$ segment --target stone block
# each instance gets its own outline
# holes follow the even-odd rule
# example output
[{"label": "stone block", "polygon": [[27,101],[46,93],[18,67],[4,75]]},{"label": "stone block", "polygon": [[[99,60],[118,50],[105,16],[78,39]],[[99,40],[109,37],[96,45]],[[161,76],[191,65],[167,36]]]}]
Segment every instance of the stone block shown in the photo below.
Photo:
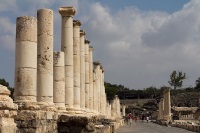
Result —
[{"label": "stone block", "polygon": [[53,119],[54,112],[47,112],[46,115],[46,119],[48,120]]},{"label": "stone block", "polygon": [[22,68],[20,67],[27,68],[32,68],[36,69],[37,67],[37,43],[35,42],[24,41],[22,42],[16,42],[16,55],[15,68]]}]

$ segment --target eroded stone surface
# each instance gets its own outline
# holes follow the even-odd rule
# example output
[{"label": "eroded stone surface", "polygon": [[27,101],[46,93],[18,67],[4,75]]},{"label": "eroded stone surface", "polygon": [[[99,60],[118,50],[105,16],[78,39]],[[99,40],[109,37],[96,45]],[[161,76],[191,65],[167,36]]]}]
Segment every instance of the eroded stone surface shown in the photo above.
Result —
[{"label": "eroded stone surface", "polygon": [[16,133],[17,131],[16,124],[14,122],[14,118],[17,114],[18,105],[17,107],[17,105],[13,103],[13,101],[9,96],[10,92],[7,88],[7,87],[0,85],[0,133]]},{"label": "eroded stone surface", "polygon": [[[33,17],[27,16],[22,16],[24,17],[19,17],[17,18],[16,29],[16,49],[15,78],[15,86],[14,97],[15,101],[20,100],[20,101],[24,100],[27,101],[31,100],[36,101],[36,79],[37,69],[36,71],[37,65],[37,19]],[[24,98],[20,98],[23,97],[24,95]]]},{"label": "eroded stone surface", "polygon": [[38,38],[38,42],[37,61],[37,101],[40,102],[46,102],[53,103],[53,11],[50,9],[41,9],[37,11],[38,25],[38,35],[37,33]]}]

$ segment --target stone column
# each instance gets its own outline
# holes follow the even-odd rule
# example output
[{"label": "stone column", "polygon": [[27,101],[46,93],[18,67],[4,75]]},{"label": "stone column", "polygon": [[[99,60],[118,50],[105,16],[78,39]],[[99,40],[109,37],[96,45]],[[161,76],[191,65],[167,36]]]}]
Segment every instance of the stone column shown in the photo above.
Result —
[{"label": "stone column", "polygon": [[89,45],[90,41],[89,40],[85,40],[85,106],[87,111],[89,111],[89,90],[90,92],[89,86],[90,88],[89,83]]},{"label": "stone column", "polygon": [[169,89],[165,91],[164,94],[164,119],[168,120],[166,121],[171,121],[171,108],[170,95],[170,90]]},{"label": "stone column", "polygon": [[81,65],[80,74],[80,79],[81,77],[80,82],[80,108],[83,110],[85,110],[85,35],[86,35],[85,31],[81,30],[80,31],[80,67]]},{"label": "stone column", "polygon": [[113,117],[118,118],[120,118],[121,117],[120,112],[120,103],[119,99],[117,95],[114,96],[116,97],[112,100],[111,109],[112,111],[111,112]]},{"label": "stone column", "polygon": [[36,78],[37,72],[37,19],[33,17],[29,16],[21,16],[23,17],[18,17],[16,21],[16,39],[15,66],[15,82],[14,89],[15,87],[14,96],[14,100],[17,102],[28,102],[33,101],[31,102],[36,102],[36,84],[37,76]]},{"label": "stone column", "polygon": [[53,71],[54,75],[53,90],[53,99],[54,103],[58,108],[60,110],[65,110],[65,69],[64,65],[65,67],[64,60],[64,52],[58,51],[60,52],[54,52],[53,55],[54,62],[52,63],[54,64],[53,67],[54,68]]},{"label": "stone column", "polygon": [[61,13],[62,19],[62,25],[61,42],[61,49],[64,53],[65,63],[65,104],[66,108],[68,111],[73,110],[74,95],[73,90],[74,85],[73,72],[73,17],[75,14],[75,9],[72,7],[60,7],[59,10],[60,15]]},{"label": "stone column", "polygon": [[38,25],[38,48],[37,59],[38,57],[37,64],[37,100],[38,102],[42,102],[53,103],[53,11],[49,9],[41,9],[37,11]]},{"label": "stone column", "polygon": [[102,98],[101,97],[102,101],[101,99],[102,107],[102,112],[105,116],[106,114],[105,115],[106,105],[106,96],[104,82],[104,71],[103,66],[101,66],[102,72],[102,79],[101,86],[102,86],[101,90],[101,94]]},{"label": "stone column", "polygon": [[100,104],[99,101],[100,103],[99,97],[100,99],[99,95],[100,91],[100,74],[99,76],[100,72],[99,74],[100,68],[100,62],[93,62],[94,68],[94,89],[95,93],[94,98],[95,96],[94,103],[94,107],[98,114],[99,112],[100,114]]},{"label": "stone column", "polygon": [[80,30],[81,22],[78,20],[74,20],[73,25],[74,26],[73,31],[73,43],[74,41],[73,48],[73,55],[74,53],[73,57],[74,65],[73,63],[74,67],[74,109],[78,111],[79,109],[80,111],[80,69],[81,71],[80,66]]},{"label": "stone column", "polygon": [[126,116],[125,113],[126,106],[124,105],[122,105],[122,116]]},{"label": "stone column", "polygon": [[111,106],[107,101],[106,106],[106,118],[111,118]]},{"label": "stone column", "polygon": [[96,74],[97,76],[96,72],[96,68],[98,67],[94,66],[93,75],[93,85],[94,99],[93,103],[94,107],[94,110],[96,114],[98,111],[98,103],[97,105],[98,101],[97,103],[98,98],[97,87],[97,79]]},{"label": "stone column", "polygon": [[163,113],[164,109],[164,104],[163,106],[164,102],[163,104],[163,98],[161,98],[159,104],[159,116],[158,114],[159,118],[157,119],[163,119],[163,115],[164,111]]},{"label": "stone column", "polygon": [[99,94],[98,92],[99,97],[98,95],[99,99],[98,98],[99,106],[99,111],[102,115],[103,111],[102,113],[103,106],[102,108],[103,104],[102,106],[103,103],[101,102],[103,101],[102,96],[102,90],[103,92],[102,87],[102,70],[103,72],[102,67],[100,63],[100,67],[98,68],[100,68],[98,72],[99,74],[99,81],[98,85],[99,83],[98,88],[98,90]]},{"label": "stone column", "polygon": [[89,108],[92,110],[90,111],[94,111],[94,93],[93,89],[94,91],[93,84],[93,48],[91,45],[89,48],[89,86],[90,84],[89,90],[90,88],[89,93]]}]

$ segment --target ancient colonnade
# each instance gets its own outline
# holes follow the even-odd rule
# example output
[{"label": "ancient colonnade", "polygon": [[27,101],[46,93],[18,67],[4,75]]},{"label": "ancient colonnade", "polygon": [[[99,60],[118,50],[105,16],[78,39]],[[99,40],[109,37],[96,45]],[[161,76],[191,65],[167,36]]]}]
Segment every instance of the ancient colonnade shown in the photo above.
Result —
[{"label": "ancient colonnade", "polygon": [[80,30],[81,22],[78,20],[72,20],[76,12],[73,7],[60,7],[59,12],[62,18],[61,50],[53,52],[53,11],[50,9],[41,9],[37,11],[37,18],[26,16],[18,17],[16,27],[16,54],[15,77],[15,84],[14,101],[17,103],[23,103],[30,102],[48,105],[50,107],[56,106],[56,109],[65,111],[69,113],[95,113],[105,115],[110,114],[110,105],[107,104],[104,83],[104,69],[100,62],[93,62],[93,48],[90,44],[89,40],[85,39],[86,31]]},{"label": "ancient colonnade", "polygon": [[[104,68],[100,62],[93,62],[93,48],[90,44],[90,41],[86,39],[86,32],[81,29],[81,22],[78,20],[72,20],[76,12],[73,7],[60,7],[58,10],[62,18],[61,47],[61,51],[53,51],[54,40],[53,35],[53,23],[54,14],[52,9],[41,9],[37,11],[37,18],[30,16],[25,16],[17,17],[16,26],[16,39],[15,72],[14,103],[8,96],[10,92],[4,86],[0,86],[0,120],[1,132],[4,133],[11,132],[9,133],[22,132],[36,132],[34,133],[49,132],[55,133],[60,132],[96,132],[99,130],[111,133],[123,123],[120,114],[120,103],[117,95],[110,105],[107,101],[104,83]],[[111,124],[104,126],[104,122],[105,118]]]}]

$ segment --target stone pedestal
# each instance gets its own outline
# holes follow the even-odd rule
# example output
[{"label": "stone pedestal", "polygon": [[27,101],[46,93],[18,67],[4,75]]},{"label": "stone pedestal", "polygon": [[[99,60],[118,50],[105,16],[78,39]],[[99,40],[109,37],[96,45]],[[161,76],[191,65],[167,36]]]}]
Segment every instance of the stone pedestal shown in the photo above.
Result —
[{"label": "stone pedestal", "polygon": [[94,112],[94,96],[93,81],[93,52],[92,54],[93,50],[93,47],[91,46],[89,46],[89,87],[90,85],[89,90],[89,107],[92,112]]},{"label": "stone pedestal", "polygon": [[73,92],[74,84],[74,80],[73,71],[74,73],[73,66],[73,16],[74,16],[76,11],[75,10],[73,7],[60,7],[59,10],[60,15],[61,13],[62,19],[62,25],[61,42],[61,50],[64,52],[65,56],[65,104],[66,108],[69,113],[73,110],[74,96],[74,90]]},{"label": "stone pedestal", "polygon": [[0,133],[16,133],[17,131],[16,123],[14,123],[14,118],[17,114],[17,105],[13,103],[13,100],[9,97],[10,93],[10,92],[7,88],[7,87],[0,85]]},{"label": "stone pedestal", "polygon": [[76,113],[83,113],[81,112],[80,111],[80,69],[81,71],[80,62],[80,30],[81,22],[78,20],[74,20],[73,23],[73,28],[74,26],[73,31],[73,57],[74,73],[74,108]]},{"label": "stone pedestal", "polygon": [[46,102],[52,104],[53,104],[53,11],[50,9],[41,9],[37,11],[38,25],[38,48],[37,59],[38,57],[37,64],[37,101],[40,102]]},{"label": "stone pedestal", "polygon": [[19,17],[17,18],[16,27],[16,39],[15,66],[15,84],[14,89],[15,87],[14,96],[14,100],[17,102],[27,102],[32,101],[36,102],[36,94],[37,66],[37,19],[33,17],[29,16],[22,16],[24,17]]},{"label": "stone pedestal", "polygon": [[58,108],[60,110],[65,110],[65,75],[64,58],[64,53],[60,51],[58,52],[54,52],[53,56],[54,58],[53,68],[54,74],[54,82],[53,87],[54,85],[53,94],[53,99],[54,103]]},{"label": "stone pedestal", "polygon": [[81,30],[80,31],[80,67],[81,65],[80,72],[80,108],[83,110],[85,110],[85,35],[86,35],[85,31]]},{"label": "stone pedestal", "polygon": [[89,77],[89,45],[90,41],[89,40],[85,40],[85,107],[87,112],[89,112],[89,95],[90,91],[89,93],[90,89],[90,87],[89,80],[90,82]]}]

